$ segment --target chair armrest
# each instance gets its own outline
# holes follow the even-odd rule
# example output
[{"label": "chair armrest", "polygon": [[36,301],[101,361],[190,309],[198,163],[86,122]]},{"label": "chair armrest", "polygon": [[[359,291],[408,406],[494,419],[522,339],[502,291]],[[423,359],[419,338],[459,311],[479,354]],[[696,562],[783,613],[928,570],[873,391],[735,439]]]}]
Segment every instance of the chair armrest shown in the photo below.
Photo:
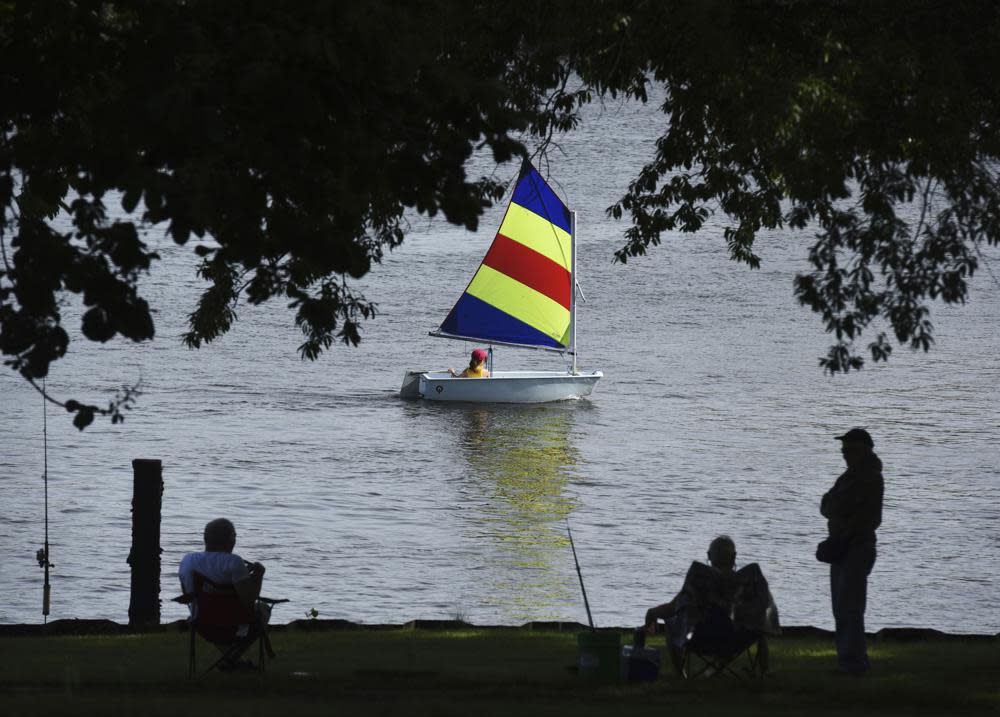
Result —
[{"label": "chair armrest", "polygon": [[260,602],[271,605],[282,603],[289,602],[289,599],[274,599],[261,596],[256,599]]}]

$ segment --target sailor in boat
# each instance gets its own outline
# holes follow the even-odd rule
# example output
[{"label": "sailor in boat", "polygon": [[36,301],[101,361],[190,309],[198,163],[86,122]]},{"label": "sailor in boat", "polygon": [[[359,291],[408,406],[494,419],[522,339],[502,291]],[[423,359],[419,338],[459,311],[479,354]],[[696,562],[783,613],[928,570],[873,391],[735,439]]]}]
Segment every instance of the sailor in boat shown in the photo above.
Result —
[{"label": "sailor in boat", "polygon": [[477,348],[472,351],[470,361],[469,367],[459,373],[450,367],[449,372],[453,377],[464,378],[490,378],[490,373],[486,367],[488,355],[487,351],[481,348]]}]

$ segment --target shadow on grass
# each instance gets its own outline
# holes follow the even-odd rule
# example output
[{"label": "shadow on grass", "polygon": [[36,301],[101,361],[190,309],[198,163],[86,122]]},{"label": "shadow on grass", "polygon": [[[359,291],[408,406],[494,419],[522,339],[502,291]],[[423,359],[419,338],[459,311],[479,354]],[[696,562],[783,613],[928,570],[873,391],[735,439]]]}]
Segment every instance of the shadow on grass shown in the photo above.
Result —
[{"label": "shadow on grass", "polygon": [[[539,714],[607,715],[610,710],[677,715],[856,714],[860,711],[909,715],[916,711],[967,714],[996,712],[1000,706],[1000,645],[999,641],[891,642],[879,640],[872,646],[873,672],[864,679],[831,676],[835,660],[831,644],[814,638],[778,638],[772,642],[773,676],[761,680],[705,679],[683,682],[671,674],[647,684],[587,684],[570,672],[577,658],[575,633],[476,629],[448,631],[412,629],[324,631],[285,630],[272,637],[279,656],[264,673],[212,674],[196,681],[187,680],[187,636],[175,633],[133,635],[0,638],[4,667],[0,676],[0,713],[5,715],[130,714],[142,717],[241,714],[291,715],[344,713],[425,715],[502,715],[520,717]],[[651,645],[663,648],[661,637]]]}]

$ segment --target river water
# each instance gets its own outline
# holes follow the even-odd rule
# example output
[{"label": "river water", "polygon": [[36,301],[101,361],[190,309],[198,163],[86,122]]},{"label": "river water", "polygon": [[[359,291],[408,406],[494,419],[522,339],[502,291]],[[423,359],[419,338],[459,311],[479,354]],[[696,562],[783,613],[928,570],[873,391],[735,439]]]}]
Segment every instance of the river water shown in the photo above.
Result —
[{"label": "river water", "polygon": [[[298,334],[283,304],[238,308],[239,322],[227,336],[198,352],[183,348],[179,339],[201,284],[194,276],[192,252],[151,231],[163,259],[143,286],[157,313],[157,339],[148,345],[75,343],[48,380],[55,395],[95,401],[141,377],[144,393],[123,426],[100,420],[81,434],[60,411],[48,415],[53,619],[66,617],[128,619],[131,459],[163,460],[163,594],[175,595],[176,566],[184,552],[198,548],[203,523],[224,514],[237,524],[240,554],[268,565],[266,594],[292,599],[274,613],[277,623],[304,617],[306,612],[370,623],[437,617],[500,625],[552,619],[586,620],[564,525],[570,520],[597,625],[638,625],[646,607],[673,597],[691,560],[703,558],[710,538],[726,532],[737,542],[738,563],[760,562],[785,623],[831,627],[826,568],[812,557],[825,528],[817,504],[843,466],[834,436],[857,424],[869,428],[885,466],[886,496],[879,557],[870,582],[868,627],[923,626],[958,632],[1000,632],[1000,412],[1000,289],[985,267],[974,278],[968,306],[934,308],[937,344],[928,355],[899,348],[889,363],[837,378],[824,376],[816,363],[830,342],[816,316],[793,301],[792,276],[804,268],[808,236],[785,231],[761,235],[759,272],[728,261],[719,217],[696,235],[669,236],[663,246],[624,267],[611,262],[625,226],[603,215],[651,149],[662,119],[653,108],[620,104],[597,109],[554,155],[549,174],[578,215],[580,280],[587,299],[579,318],[580,367],[606,373],[591,399],[543,406],[436,405],[399,400],[395,394],[405,369],[460,367],[473,346],[429,337],[458,297],[490,244],[503,207],[490,211],[477,234],[415,216],[405,244],[358,284],[381,308],[358,349],[337,346],[313,364],[297,359]],[[39,396],[8,370],[0,373],[0,589],[0,623],[41,622],[42,573],[33,557],[43,539],[42,408]],[[497,349],[496,367],[561,369],[562,359],[537,352]],[[164,601],[163,620],[180,618],[184,609]],[[1000,252],[987,246],[984,257],[1000,275]]]}]

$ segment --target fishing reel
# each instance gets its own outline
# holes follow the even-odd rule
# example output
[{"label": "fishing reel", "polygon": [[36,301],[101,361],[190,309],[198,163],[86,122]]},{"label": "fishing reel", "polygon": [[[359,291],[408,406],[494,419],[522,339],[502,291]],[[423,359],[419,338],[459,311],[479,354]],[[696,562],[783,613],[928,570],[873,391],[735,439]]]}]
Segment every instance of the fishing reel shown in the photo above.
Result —
[{"label": "fishing reel", "polygon": [[45,548],[40,548],[36,553],[36,559],[40,568],[53,567],[55,565],[50,562],[49,563],[47,551]]}]

